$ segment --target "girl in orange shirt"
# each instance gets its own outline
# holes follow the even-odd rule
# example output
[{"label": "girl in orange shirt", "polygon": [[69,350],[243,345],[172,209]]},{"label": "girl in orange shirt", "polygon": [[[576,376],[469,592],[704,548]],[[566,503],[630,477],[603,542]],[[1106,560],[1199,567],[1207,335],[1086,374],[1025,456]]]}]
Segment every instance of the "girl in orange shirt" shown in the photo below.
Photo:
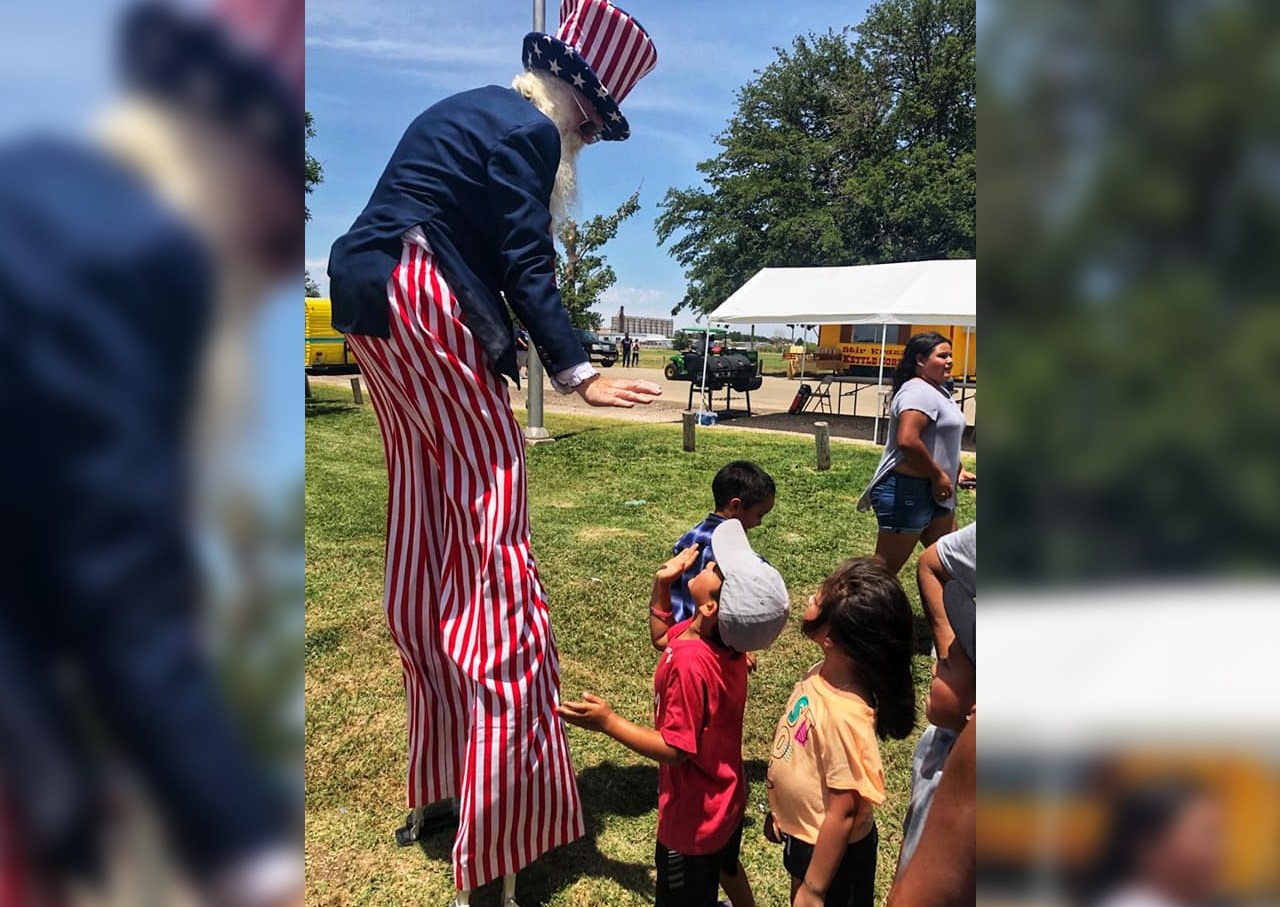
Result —
[{"label": "girl in orange shirt", "polygon": [[911,671],[914,617],[900,584],[877,559],[850,559],[828,577],[803,614],[803,633],[821,647],[824,657],[796,685],[776,731],[767,781],[771,809],[764,832],[771,841],[785,844],[784,864],[792,877],[792,907],[872,907],[878,840],[872,808],[885,800],[885,781],[876,738],[904,739],[913,731],[915,715],[914,690]]}]

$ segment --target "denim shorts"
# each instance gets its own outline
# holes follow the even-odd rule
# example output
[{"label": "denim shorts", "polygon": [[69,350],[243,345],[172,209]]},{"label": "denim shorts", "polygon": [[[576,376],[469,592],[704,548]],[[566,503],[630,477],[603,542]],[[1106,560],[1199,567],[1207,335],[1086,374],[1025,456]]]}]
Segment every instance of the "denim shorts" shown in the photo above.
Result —
[{"label": "denim shorts", "polygon": [[871,490],[870,500],[878,521],[880,531],[902,533],[919,534],[936,518],[953,515],[953,511],[937,504],[933,496],[931,480],[924,478],[911,476],[896,472],[891,472]]}]

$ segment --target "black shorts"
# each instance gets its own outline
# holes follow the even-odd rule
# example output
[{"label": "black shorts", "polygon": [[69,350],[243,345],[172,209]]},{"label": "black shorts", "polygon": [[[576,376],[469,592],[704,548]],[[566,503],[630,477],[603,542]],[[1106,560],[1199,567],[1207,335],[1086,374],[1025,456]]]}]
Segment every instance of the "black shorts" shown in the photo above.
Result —
[{"label": "black shorts", "polygon": [[[847,847],[845,855],[828,887],[824,902],[827,907],[874,907],[874,886],[878,848],[878,834],[874,825],[867,835]],[[789,836],[784,836],[784,866],[792,877],[803,880],[813,855],[814,846]]]},{"label": "black shorts", "polygon": [[738,867],[742,832],[740,825],[725,846],[715,853],[693,856],[671,851],[659,842],[656,847],[655,859],[657,874],[655,907],[718,907],[720,874],[735,875]]}]

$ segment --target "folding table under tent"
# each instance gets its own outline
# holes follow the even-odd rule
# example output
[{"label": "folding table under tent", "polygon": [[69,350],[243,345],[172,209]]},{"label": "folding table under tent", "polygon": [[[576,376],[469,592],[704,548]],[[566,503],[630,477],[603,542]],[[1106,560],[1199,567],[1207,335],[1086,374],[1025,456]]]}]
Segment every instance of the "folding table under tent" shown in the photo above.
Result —
[{"label": "folding table under tent", "polygon": [[[949,324],[971,328],[976,326],[976,259],[940,260],[834,267],[765,268],[760,271],[708,316],[708,322],[735,324],[766,323],[817,325],[824,324],[882,324],[879,382],[883,384],[887,324]],[[877,409],[873,438],[878,436],[879,413]]]}]

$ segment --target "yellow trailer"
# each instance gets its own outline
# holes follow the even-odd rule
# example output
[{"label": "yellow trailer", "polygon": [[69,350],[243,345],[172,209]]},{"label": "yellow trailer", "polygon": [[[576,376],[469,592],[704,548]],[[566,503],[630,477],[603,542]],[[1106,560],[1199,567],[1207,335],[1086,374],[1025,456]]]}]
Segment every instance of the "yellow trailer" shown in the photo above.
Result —
[{"label": "yellow trailer", "polygon": [[[809,357],[822,363],[839,361],[839,368],[832,366],[831,370],[869,377],[875,376],[879,369],[882,325],[833,325],[820,325],[817,354]],[[912,335],[929,331],[935,331],[951,339],[954,363],[952,374],[958,380],[975,380],[977,371],[976,329],[950,325],[922,325],[889,325],[886,330],[884,367],[887,375],[899,363],[907,341]]]},{"label": "yellow trailer", "polygon": [[356,370],[359,366],[347,345],[345,337],[331,327],[331,301],[326,298],[306,297],[305,302],[305,367],[307,371],[340,370]]}]

